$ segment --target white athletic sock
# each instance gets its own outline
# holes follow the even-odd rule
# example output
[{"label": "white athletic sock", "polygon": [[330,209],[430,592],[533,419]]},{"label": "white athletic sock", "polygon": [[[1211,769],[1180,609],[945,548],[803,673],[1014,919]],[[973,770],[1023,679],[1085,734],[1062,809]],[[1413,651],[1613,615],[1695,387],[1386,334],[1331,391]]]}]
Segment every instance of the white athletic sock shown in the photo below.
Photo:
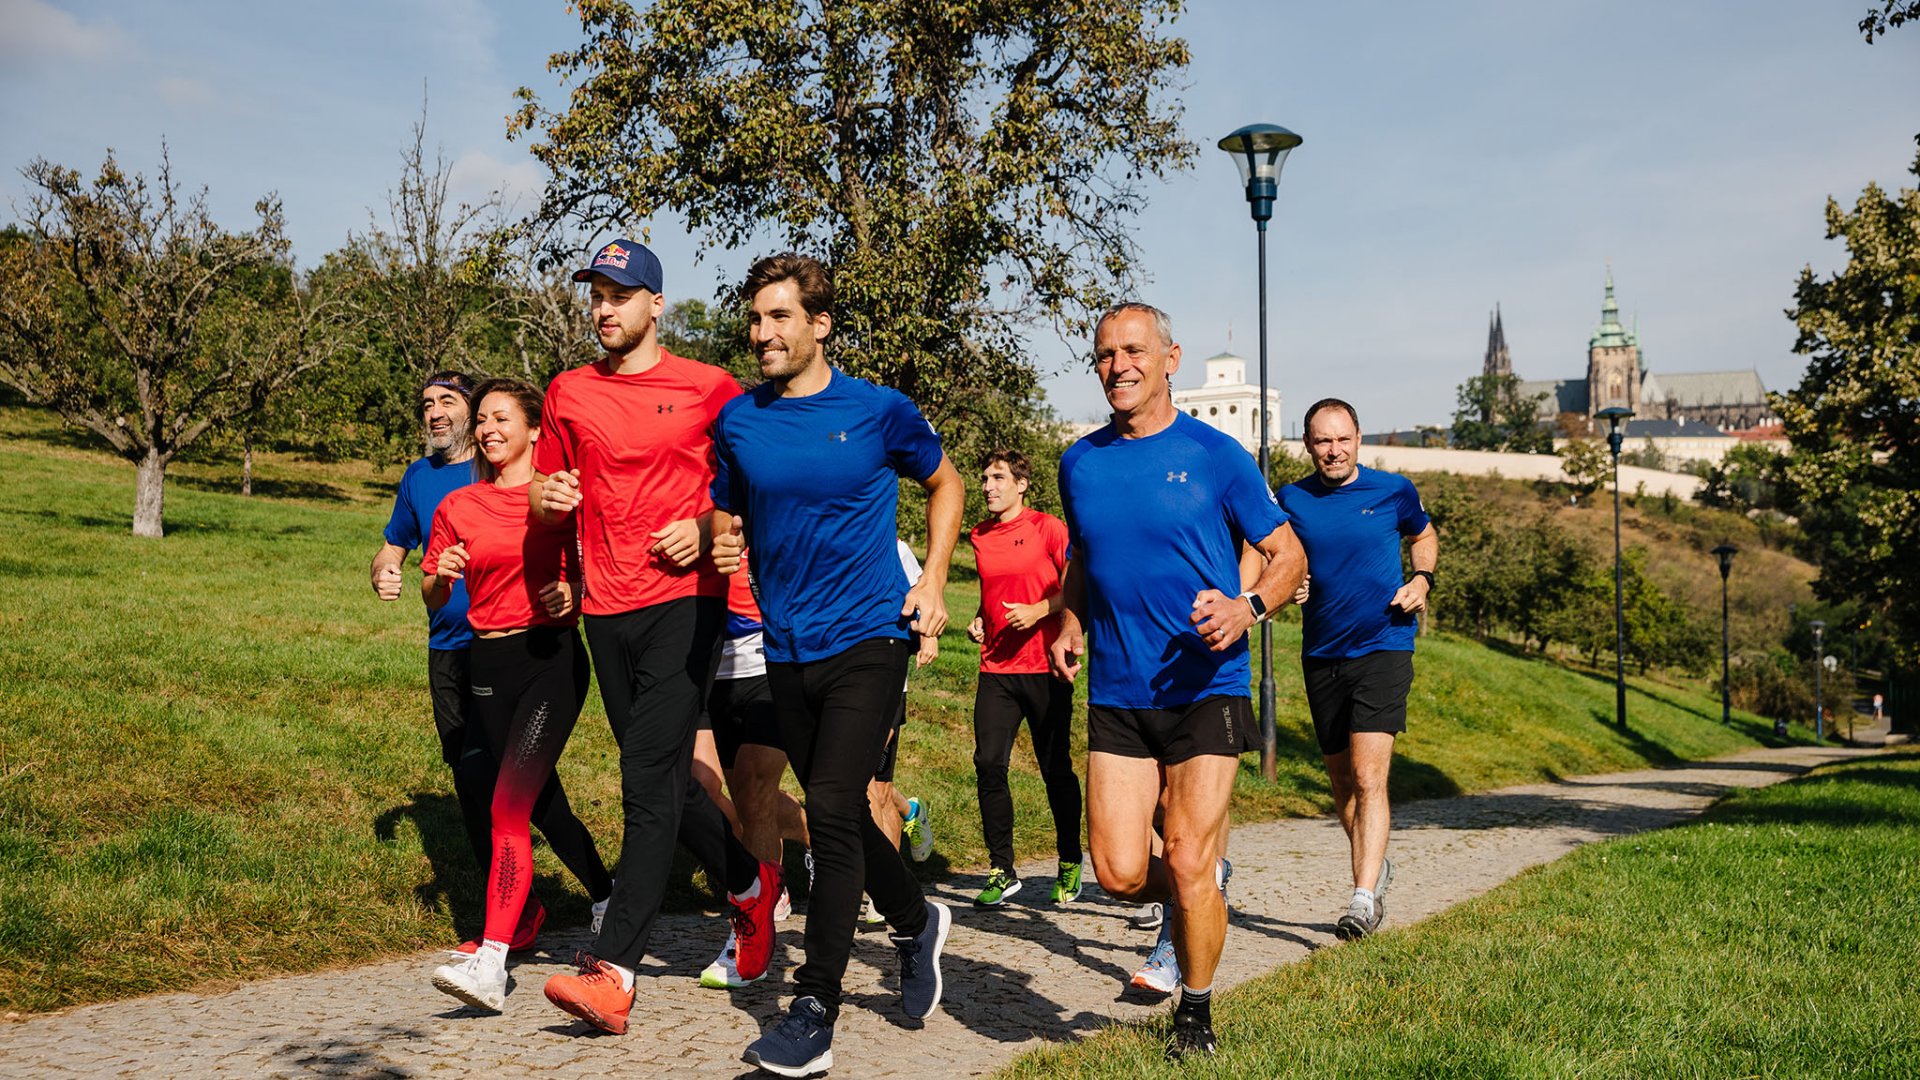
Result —
[{"label": "white athletic sock", "polygon": [[477,950],[475,955],[482,958],[494,966],[504,967],[509,950],[509,943],[492,939],[484,939]]},{"label": "white athletic sock", "polygon": [[752,900],[760,895],[761,884],[757,875],[752,885],[744,892],[737,894],[730,894],[730,898],[737,904]]},{"label": "white athletic sock", "polygon": [[635,973],[634,969],[629,968],[607,962],[616,972],[620,978],[623,991],[631,992],[633,988]]},{"label": "white athletic sock", "polygon": [[1371,910],[1374,906],[1376,901],[1375,894],[1370,890],[1355,887],[1353,894],[1353,900],[1364,900]]}]

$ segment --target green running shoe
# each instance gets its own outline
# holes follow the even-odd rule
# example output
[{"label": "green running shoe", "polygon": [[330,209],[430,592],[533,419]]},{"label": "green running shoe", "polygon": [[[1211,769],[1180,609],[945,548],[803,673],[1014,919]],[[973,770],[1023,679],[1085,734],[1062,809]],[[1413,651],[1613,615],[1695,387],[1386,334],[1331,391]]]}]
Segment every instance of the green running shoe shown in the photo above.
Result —
[{"label": "green running shoe", "polygon": [[975,906],[982,907],[999,906],[1022,889],[1022,882],[1009,872],[996,868],[990,872],[986,886],[974,901]]},{"label": "green running shoe", "polygon": [[909,801],[909,813],[903,824],[902,831],[907,842],[910,856],[915,862],[924,862],[930,857],[934,844],[934,837],[929,806],[917,798],[913,798]]},{"label": "green running shoe", "polygon": [[1082,864],[1078,862],[1059,862],[1057,874],[1050,896],[1050,903],[1057,905],[1071,903],[1080,897],[1082,890]]}]

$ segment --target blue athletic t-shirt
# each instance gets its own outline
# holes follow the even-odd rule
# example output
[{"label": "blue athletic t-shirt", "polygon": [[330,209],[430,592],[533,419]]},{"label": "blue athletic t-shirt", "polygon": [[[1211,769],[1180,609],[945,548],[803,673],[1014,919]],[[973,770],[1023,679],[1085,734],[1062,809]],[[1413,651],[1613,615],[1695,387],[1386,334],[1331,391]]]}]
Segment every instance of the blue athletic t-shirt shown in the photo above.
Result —
[{"label": "blue athletic t-shirt", "polygon": [[[472,458],[452,465],[430,456],[418,460],[408,466],[400,481],[392,514],[384,532],[384,538],[389,544],[410,550],[424,547],[430,535],[433,516],[442,499],[456,489],[477,482]],[[468,596],[463,579],[453,583],[448,602],[437,611],[429,612],[429,645],[431,649],[451,650],[468,647],[473,637],[467,618]]]},{"label": "blue athletic t-shirt", "polygon": [[1261,478],[1253,457],[1230,437],[1183,413],[1169,428],[1144,438],[1122,439],[1111,425],[1082,438],[1066,451],[1060,463],[1060,490],[1075,556],[1082,560],[1089,619],[1089,702],[1110,708],[1179,708],[1214,695],[1249,696],[1251,672],[1246,636],[1222,653],[1211,652],[1190,621],[1196,594],[1211,587],[1232,598],[1241,592],[1238,562],[1241,540],[1258,544],[1288,520]]},{"label": "blue athletic t-shirt", "polygon": [[1402,584],[1401,540],[1424,532],[1430,522],[1412,482],[1401,475],[1357,466],[1355,478],[1340,487],[1328,487],[1315,474],[1280,489],[1279,501],[1290,516],[1307,557],[1310,580],[1309,600],[1304,606],[1303,655],[1316,658],[1351,658],[1386,650],[1413,651],[1417,629],[1417,616],[1391,607],[1391,600]]},{"label": "blue athletic t-shirt", "polygon": [[835,370],[826,388],[806,397],[783,398],[771,382],[726,403],[712,426],[716,466],[711,492],[715,507],[742,515],[764,627],[767,659],[773,662],[811,662],[834,656],[857,643],[877,637],[908,638],[910,625],[899,613],[909,586],[895,550],[899,476],[924,482],[942,462],[941,439],[906,396]]}]

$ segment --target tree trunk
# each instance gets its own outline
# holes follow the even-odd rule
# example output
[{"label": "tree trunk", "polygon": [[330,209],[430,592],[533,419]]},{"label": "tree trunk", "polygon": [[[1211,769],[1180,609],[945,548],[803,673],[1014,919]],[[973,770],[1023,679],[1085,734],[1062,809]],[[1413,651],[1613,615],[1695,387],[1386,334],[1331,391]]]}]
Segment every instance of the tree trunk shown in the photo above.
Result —
[{"label": "tree trunk", "polygon": [[132,532],[137,536],[157,538],[163,536],[164,475],[168,459],[157,450],[149,448],[137,465],[136,496]]},{"label": "tree trunk", "polygon": [[245,435],[243,455],[242,486],[241,495],[250,497],[252,493],[253,465],[253,449],[254,439],[250,429]]}]

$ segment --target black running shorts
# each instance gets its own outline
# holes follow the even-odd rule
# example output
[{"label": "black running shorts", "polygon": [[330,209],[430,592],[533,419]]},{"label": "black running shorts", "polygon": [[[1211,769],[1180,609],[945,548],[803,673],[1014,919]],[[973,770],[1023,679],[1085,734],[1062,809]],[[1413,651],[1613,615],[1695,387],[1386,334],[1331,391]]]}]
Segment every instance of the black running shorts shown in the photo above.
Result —
[{"label": "black running shorts", "polygon": [[1304,683],[1318,743],[1324,756],[1347,751],[1352,732],[1402,733],[1407,727],[1406,703],[1414,675],[1411,651],[1385,650],[1350,658],[1303,658]]},{"label": "black running shorts", "polygon": [[719,758],[723,768],[732,769],[740,747],[749,744],[781,749],[772,695],[766,675],[738,679],[715,679],[708,700],[708,707],[704,714],[710,721]]},{"label": "black running shorts", "polygon": [[1204,755],[1234,756],[1261,749],[1262,743],[1252,717],[1251,700],[1247,696],[1211,696],[1180,709],[1132,709],[1089,705],[1088,750],[1134,758],[1151,758],[1163,764],[1174,764]]}]

